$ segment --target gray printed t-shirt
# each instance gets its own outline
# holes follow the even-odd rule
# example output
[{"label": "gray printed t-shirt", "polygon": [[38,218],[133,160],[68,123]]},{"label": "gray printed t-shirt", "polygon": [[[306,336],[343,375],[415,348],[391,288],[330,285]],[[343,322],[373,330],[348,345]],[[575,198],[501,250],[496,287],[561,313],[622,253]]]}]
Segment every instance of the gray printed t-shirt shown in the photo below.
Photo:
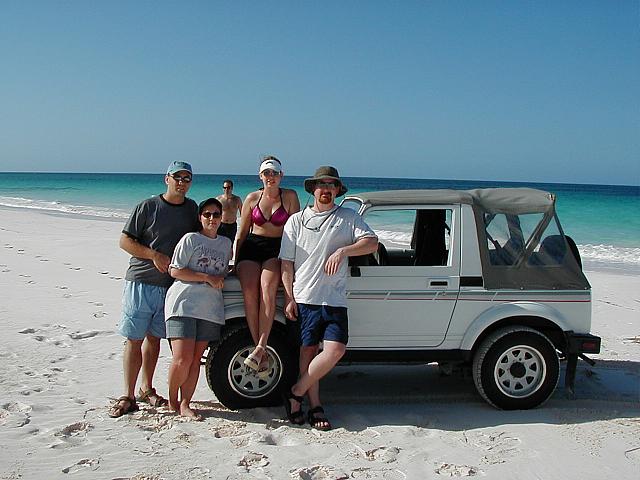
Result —
[{"label": "gray printed t-shirt", "polygon": [[279,258],[285,260],[293,261],[295,273],[293,287],[294,298],[297,303],[343,307],[347,307],[346,292],[346,282],[348,270],[348,260],[344,258],[337,273],[331,276],[325,273],[324,266],[329,256],[341,247],[351,245],[362,238],[369,237],[377,238],[374,232],[364,221],[360,215],[349,208],[337,207],[327,212],[318,213],[308,208],[291,216],[285,224]]},{"label": "gray printed t-shirt", "polygon": [[[188,198],[180,205],[171,204],[159,195],[145,200],[137,205],[124,227],[122,232],[134,239],[143,245],[171,257],[177,243],[186,233],[195,231],[199,228],[198,217],[198,206],[194,201]],[[169,287],[174,280],[169,274],[158,271],[152,261],[131,256],[126,276],[126,280],[164,287]]]},{"label": "gray printed t-shirt", "polygon": [[[216,289],[204,282],[187,282],[176,279],[167,292],[165,303],[165,319],[175,316],[183,316],[206,320],[221,324],[225,324],[223,298],[221,289]],[[227,238],[219,235],[214,239],[206,236],[201,233],[188,233],[180,241],[176,247],[170,266],[177,269],[187,268],[196,272],[204,272],[211,275],[226,275],[232,247],[232,242]]]}]

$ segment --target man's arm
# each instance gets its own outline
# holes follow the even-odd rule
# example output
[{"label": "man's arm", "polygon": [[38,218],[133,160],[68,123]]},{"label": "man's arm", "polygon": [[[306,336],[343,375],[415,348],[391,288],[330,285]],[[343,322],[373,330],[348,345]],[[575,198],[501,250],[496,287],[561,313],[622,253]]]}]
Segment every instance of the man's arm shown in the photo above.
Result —
[{"label": "man's arm", "polygon": [[143,259],[152,260],[157,270],[163,273],[168,273],[169,265],[171,259],[165,255],[141,244],[127,234],[122,233],[120,237],[119,244],[120,248],[127,252],[132,256]]},{"label": "man's arm", "polygon": [[354,244],[338,248],[327,260],[325,264],[325,273],[328,275],[332,275],[336,273],[345,257],[365,255],[375,252],[378,246],[378,241],[377,237],[365,237],[356,241]]},{"label": "man's arm", "polygon": [[281,262],[281,269],[282,281],[285,292],[285,317],[290,320],[296,320],[298,314],[297,309],[297,305],[293,296],[294,265],[292,261],[282,259]]}]

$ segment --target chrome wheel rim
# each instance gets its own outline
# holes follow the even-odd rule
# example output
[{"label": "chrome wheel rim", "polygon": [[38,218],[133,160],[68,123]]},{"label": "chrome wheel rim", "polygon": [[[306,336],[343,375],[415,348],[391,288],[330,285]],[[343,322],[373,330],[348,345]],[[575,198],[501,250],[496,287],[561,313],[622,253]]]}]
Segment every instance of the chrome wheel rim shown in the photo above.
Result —
[{"label": "chrome wheel rim", "polygon": [[542,354],[536,349],[527,345],[519,345],[511,347],[499,356],[494,369],[494,379],[501,392],[507,396],[513,398],[522,398],[530,396],[538,390],[543,384],[546,377],[547,371],[546,363]]},{"label": "chrome wheel rim", "polygon": [[259,377],[256,371],[244,365],[244,361],[253,350],[253,346],[248,346],[236,352],[229,363],[228,370],[228,381],[232,389],[240,395],[251,398],[260,398],[266,396],[277,386],[282,375],[282,362],[276,351],[267,345],[267,352],[269,356],[269,366],[268,375],[263,378]]}]

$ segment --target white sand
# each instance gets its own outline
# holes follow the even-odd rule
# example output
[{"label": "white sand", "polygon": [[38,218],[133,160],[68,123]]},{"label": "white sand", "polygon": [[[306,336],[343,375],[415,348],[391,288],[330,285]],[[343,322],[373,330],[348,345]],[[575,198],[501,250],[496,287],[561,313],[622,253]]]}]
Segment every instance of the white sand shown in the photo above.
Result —
[{"label": "white sand", "polygon": [[[128,256],[116,247],[122,222],[83,219],[14,209],[0,209],[0,320],[4,337],[0,351],[0,478],[93,478],[182,479],[187,478],[412,479],[475,476],[499,479],[639,478],[640,465],[640,279],[636,276],[588,271],[594,294],[592,331],[603,337],[603,352],[595,369],[580,361],[574,400],[567,399],[562,388],[541,408],[530,411],[505,412],[495,410],[479,398],[470,379],[439,377],[436,366],[340,366],[323,383],[325,404],[336,429],[329,432],[287,426],[280,408],[228,411],[216,402],[202,375],[195,399],[206,420],[192,423],[150,408],[115,420],[108,417],[106,407],[122,390],[122,338],[114,331],[120,314],[121,284]],[[155,380],[160,392],[166,395],[166,377],[170,354],[165,341]]]}]

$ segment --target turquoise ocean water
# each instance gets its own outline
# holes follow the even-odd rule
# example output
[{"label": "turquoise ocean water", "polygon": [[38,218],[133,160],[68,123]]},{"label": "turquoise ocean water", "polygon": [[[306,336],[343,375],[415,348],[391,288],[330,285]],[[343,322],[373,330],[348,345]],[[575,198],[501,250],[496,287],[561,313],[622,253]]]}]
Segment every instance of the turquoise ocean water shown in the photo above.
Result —
[{"label": "turquoise ocean water", "polygon": [[[557,209],[565,232],[574,238],[587,265],[594,263],[613,266],[640,268],[640,186],[581,185],[418,179],[355,177],[345,177],[344,181],[352,192],[394,189],[443,188],[465,189],[491,187],[514,187],[525,186],[549,191],[557,194]],[[100,217],[124,222],[133,208],[141,199],[164,192],[163,174],[42,173],[1,173],[0,178],[0,206],[5,206]],[[234,193],[243,197],[260,186],[257,175],[202,175],[195,176],[189,196],[197,201],[220,194],[223,180],[230,177],[235,183]],[[305,177],[285,176],[282,186],[297,189],[302,205],[310,198],[301,186]],[[391,225],[381,236],[397,234]]]}]

